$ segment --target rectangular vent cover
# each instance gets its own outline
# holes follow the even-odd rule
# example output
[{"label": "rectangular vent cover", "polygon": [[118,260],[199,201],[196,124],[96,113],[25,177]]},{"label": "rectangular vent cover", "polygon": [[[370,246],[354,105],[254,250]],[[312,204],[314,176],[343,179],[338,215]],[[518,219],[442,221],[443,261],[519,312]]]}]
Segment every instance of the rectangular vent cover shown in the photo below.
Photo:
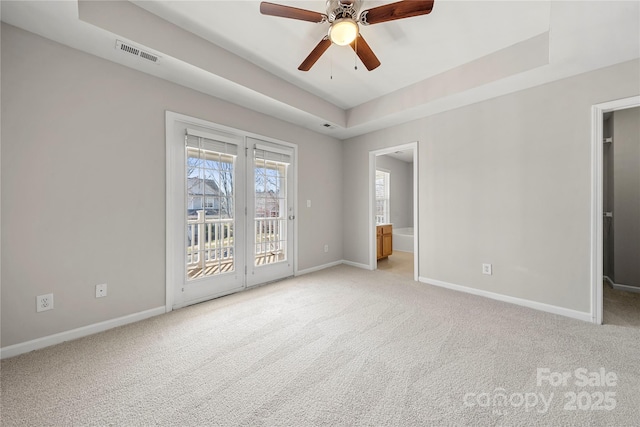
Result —
[{"label": "rectangular vent cover", "polygon": [[146,60],[150,61],[154,63],[159,63],[160,57],[156,55],[150,53],[126,43],[118,40],[116,42],[116,49],[139,57]]}]

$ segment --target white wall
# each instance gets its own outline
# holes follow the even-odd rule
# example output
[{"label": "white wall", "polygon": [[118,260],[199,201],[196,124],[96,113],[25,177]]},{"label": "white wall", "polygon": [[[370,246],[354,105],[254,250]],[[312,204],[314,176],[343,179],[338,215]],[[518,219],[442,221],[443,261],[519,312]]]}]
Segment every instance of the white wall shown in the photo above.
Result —
[{"label": "white wall", "polygon": [[613,135],[614,141],[611,145],[613,152],[613,220],[614,240],[613,259],[613,279],[616,284],[640,287],[640,107],[631,109],[617,111],[613,112]]},{"label": "white wall", "polygon": [[[1,347],[7,346],[165,305],[165,109],[239,129],[299,144],[299,200],[313,199],[312,207],[299,203],[299,269],[303,270],[342,259],[342,195],[341,142],[333,139],[63,46],[3,23],[1,38],[2,143],[1,162],[2,206]],[[35,312],[35,296],[54,293],[55,310],[40,313]],[[95,299],[95,284],[108,282],[108,298]],[[323,251],[324,244],[330,245],[329,254]]]},{"label": "white wall", "polygon": [[[343,164],[351,166],[345,169],[344,206],[345,217],[344,258],[355,263],[368,264],[367,160],[369,151],[419,140],[419,269],[421,277],[556,306],[585,313],[590,311],[590,252],[591,172],[590,159],[591,105],[640,94],[639,61],[635,60],[614,66],[500,97],[347,140],[343,147]],[[493,263],[493,276],[481,275],[481,263]]]},{"label": "white wall", "polygon": [[386,155],[376,156],[376,167],[390,172],[390,222],[393,224],[394,228],[413,227],[413,164],[396,159]]}]

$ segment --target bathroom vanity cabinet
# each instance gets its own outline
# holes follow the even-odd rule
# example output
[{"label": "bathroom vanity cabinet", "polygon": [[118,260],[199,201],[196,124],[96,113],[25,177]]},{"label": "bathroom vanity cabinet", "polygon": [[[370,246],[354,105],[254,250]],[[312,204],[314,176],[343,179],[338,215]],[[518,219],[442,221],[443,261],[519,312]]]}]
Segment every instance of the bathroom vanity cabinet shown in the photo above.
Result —
[{"label": "bathroom vanity cabinet", "polygon": [[393,247],[392,226],[391,224],[385,224],[381,225],[377,225],[376,230],[377,252],[377,260],[385,258],[392,254]]}]

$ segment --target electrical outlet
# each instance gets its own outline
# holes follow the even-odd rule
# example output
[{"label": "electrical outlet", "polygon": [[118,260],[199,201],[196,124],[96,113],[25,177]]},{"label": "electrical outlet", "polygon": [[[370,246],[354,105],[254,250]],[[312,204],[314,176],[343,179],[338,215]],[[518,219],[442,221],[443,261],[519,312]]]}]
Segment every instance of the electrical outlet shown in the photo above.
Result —
[{"label": "electrical outlet", "polygon": [[324,246],[324,252],[327,253],[328,253],[329,249],[329,247],[326,243]]},{"label": "electrical outlet", "polygon": [[107,296],[107,285],[106,283],[104,284],[100,284],[96,285],[96,298],[104,297]]},{"label": "electrical outlet", "polygon": [[50,294],[42,295],[36,297],[36,311],[39,312],[50,310],[54,309],[54,304],[53,295],[51,292]]},{"label": "electrical outlet", "polygon": [[492,275],[492,264],[482,264],[482,273],[486,275]]}]

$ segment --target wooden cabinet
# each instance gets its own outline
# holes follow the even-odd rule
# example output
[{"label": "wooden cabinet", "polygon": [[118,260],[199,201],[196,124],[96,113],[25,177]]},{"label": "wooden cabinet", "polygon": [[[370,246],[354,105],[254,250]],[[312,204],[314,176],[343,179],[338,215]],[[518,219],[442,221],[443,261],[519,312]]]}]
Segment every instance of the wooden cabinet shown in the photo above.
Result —
[{"label": "wooden cabinet", "polygon": [[385,258],[392,254],[392,225],[378,225],[376,228],[377,254],[377,259]]}]

